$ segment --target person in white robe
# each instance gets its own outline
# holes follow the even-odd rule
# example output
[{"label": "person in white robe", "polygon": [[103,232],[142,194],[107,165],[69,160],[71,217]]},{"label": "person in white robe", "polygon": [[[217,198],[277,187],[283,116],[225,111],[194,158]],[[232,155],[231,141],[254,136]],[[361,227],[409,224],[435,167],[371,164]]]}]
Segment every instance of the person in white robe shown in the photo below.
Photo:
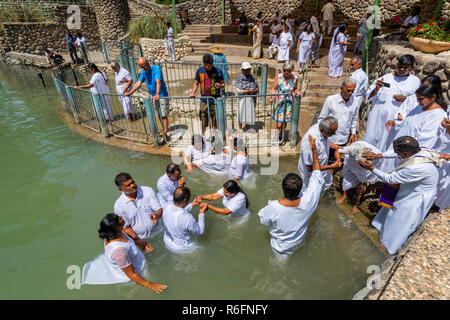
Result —
[{"label": "person in white robe", "polygon": [[315,140],[311,135],[307,135],[309,145],[313,160],[312,165],[312,173],[310,177],[308,187],[300,194],[302,187],[302,179],[297,175],[293,173],[288,174],[283,180],[282,186],[284,197],[278,200],[272,200],[268,201],[268,205],[261,209],[258,214],[261,224],[268,227],[271,238],[270,242],[272,249],[276,256],[284,256],[293,254],[304,240],[307,231],[309,219],[316,210],[320,197],[320,191],[325,183],[323,176],[320,169],[320,164]]},{"label": "person in white robe", "polygon": [[[235,87],[237,95],[254,95],[258,94],[259,90],[259,86],[257,80],[255,76],[251,74],[251,66],[249,62],[243,62],[241,68],[242,73],[237,77],[235,83]],[[250,125],[255,125],[255,111],[256,97],[248,97],[242,97],[238,99],[238,120],[240,130],[244,124],[244,131],[248,129]]]},{"label": "person in white robe", "polygon": [[[429,84],[423,84],[417,91],[416,95],[417,107],[412,111],[408,115],[401,125],[393,125],[389,127],[389,131],[385,131],[385,136],[389,136],[389,140],[394,140],[402,136],[411,136],[418,140],[419,146],[435,150],[437,147],[442,120],[448,115],[444,108],[445,102],[442,96],[440,86],[436,86]],[[398,159],[392,158],[384,159],[381,169],[386,172],[392,171],[398,164]],[[386,152],[393,152],[392,145]],[[388,123],[395,124],[395,122],[389,122]]]},{"label": "person in white robe", "polygon": [[[336,200],[337,203],[342,204],[348,196],[347,191],[353,188],[357,187],[357,193],[353,205],[352,213],[359,213],[358,205],[361,197],[365,192],[368,184],[373,182],[376,180],[376,176],[370,171],[363,169],[358,163],[359,159],[367,160],[362,154],[366,152],[380,153],[380,151],[375,147],[364,141],[356,141],[354,143],[339,150],[339,154],[345,154],[343,169],[344,170],[342,182],[342,188],[343,194],[340,198]],[[377,159],[372,162],[372,165],[377,169],[383,160]]]},{"label": "person in white robe", "polygon": [[306,132],[301,141],[300,154],[298,162],[298,170],[303,183],[302,191],[306,190],[308,187],[312,172],[313,156],[312,152],[309,146],[309,142],[308,138],[311,134],[315,141],[320,167],[325,183],[322,184],[321,192],[323,193],[332,185],[332,175],[330,170],[339,168],[342,164],[337,153],[336,161],[332,164],[328,166],[328,162],[330,147],[336,150],[341,148],[330,142],[329,138],[333,136],[338,129],[338,121],[334,116],[329,116],[314,125]]},{"label": "person in white robe", "polygon": [[115,179],[115,184],[122,193],[120,197],[116,201],[114,205],[114,213],[123,218],[125,222],[124,230],[132,239],[144,239],[157,234],[162,230],[162,223],[161,219],[162,213],[162,208],[158,198],[155,192],[151,187],[145,186],[138,186],[129,173],[119,173]]},{"label": "person in white robe", "polygon": [[181,174],[181,169],[177,164],[171,163],[166,168],[166,173],[159,178],[157,182],[157,187],[158,191],[157,196],[159,200],[162,207],[164,207],[168,203],[173,201],[173,194],[176,188],[183,187],[186,183],[186,179]]},{"label": "person in white robe", "polygon": [[388,184],[397,184],[398,191],[391,207],[387,206],[383,206],[372,221],[371,224],[380,231],[380,241],[389,254],[396,254],[410,236],[422,222],[432,205],[436,196],[437,186],[439,179],[439,172],[437,167],[438,159],[433,152],[420,148],[417,140],[411,137],[405,136],[394,141],[394,151],[404,162],[391,173],[386,173],[377,169],[370,163],[364,160],[359,160],[358,163],[363,167],[373,172],[378,178],[381,181]]},{"label": "person in white robe", "polygon": [[97,105],[97,101],[94,99],[94,113],[99,117],[96,110],[97,108],[103,110],[104,117],[107,122],[114,120],[114,114],[110,104],[110,98],[109,93],[110,93],[107,81],[108,80],[105,73],[99,70],[97,66],[92,63],[88,63],[87,67],[92,76],[90,80],[90,83],[86,85],[76,86],[72,87],[75,89],[90,89],[91,93],[98,96],[99,100],[99,105]]},{"label": "person in white robe", "polygon": [[116,63],[111,64],[111,67],[115,73],[115,77],[116,91],[119,95],[119,99],[122,105],[124,113],[127,119],[137,120],[138,116],[137,115],[137,111],[134,105],[133,106],[132,98],[128,96],[124,96],[123,94],[129,91],[133,82],[130,72],[124,68],[120,66],[119,62],[114,62]]},{"label": "person in white robe", "polygon": [[[401,106],[409,96],[414,95],[420,85],[420,81],[416,76],[409,73],[414,65],[415,59],[412,55],[407,54],[398,58],[398,62],[397,69],[393,72],[385,75],[375,80],[367,91],[366,103],[372,101],[373,105],[371,109],[367,120],[364,139],[367,142],[375,146],[383,152],[389,147],[386,139],[382,140],[386,122],[394,117],[398,112]],[[389,87],[383,84],[388,83]]]},{"label": "person in white robe", "polygon": [[283,28],[283,32],[280,34],[278,46],[278,63],[284,63],[285,61],[289,61],[289,51],[291,47],[293,44],[293,39],[292,35],[289,31],[289,30],[288,26],[284,25]]},{"label": "person in white robe", "polygon": [[328,139],[336,145],[343,146],[348,143],[353,143],[356,138],[356,133],[357,113],[355,112],[353,94],[357,84],[353,78],[346,78],[341,85],[341,92],[327,97],[322,108],[318,118],[318,122],[329,116],[335,117],[338,121],[338,129],[335,134]]},{"label": "person in white robe", "polygon": [[236,181],[232,180],[227,180],[224,184],[217,192],[210,194],[205,195],[201,195],[196,198],[197,202],[203,203],[204,200],[210,201],[214,201],[222,198],[222,201],[224,208],[219,208],[212,205],[208,203],[208,209],[214,212],[224,215],[228,215],[234,217],[244,218],[249,216],[250,212],[248,209],[249,203],[246,194],[242,190]]},{"label": "person in white robe", "polygon": [[[350,78],[355,79],[357,83],[355,90],[353,93],[354,105],[354,109],[356,114],[358,116],[360,108],[363,103],[364,98],[366,94],[368,86],[368,78],[366,73],[361,67],[362,63],[361,58],[356,56],[351,59],[350,64],[350,68],[351,72],[350,74]],[[357,116],[356,127],[356,132],[359,132],[359,122]]]},{"label": "person in white robe", "polygon": [[315,40],[315,35],[313,31],[312,33],[312,26],[309,22],[306,28],[306,31],[302,32],[298,40],[296,52],[298,53],[299,72],[303,72],[303,70],[304,64],[308,62],[308,58],[310,58],[311,51],[312,45]]},{"label": "person in white robe", "polygon": [[[191,203],[189,203],[191,196],[190,189],[186,187],[176,188],[173,196],[174,202],[167,204],[164,208],[164,236],[163,238],[166,248],[173,252],[178,253],[188,252],[194,250],[196,247],[195,237],[200,236],[204,233],[205,225],[205,213],[207,210],[207,203],[199,203],[195,200]],[[199,205],[200,209],[197,222],[189,212],[195,205]]]},{"label": "person in white robe", "polygon": [[441,211],[446,209],[450,207],[450,119],[450,111],[448,110],[447,116],[441,123],[442,127],[439,133],[439,138],[436,149],[437,152],[441,153],[440,159],[445,160],[439,170],[439,181],[437,195],[435,202],[435,205],[440,208]]},{"label": "person in white robe", "polygon": [[328,76],[332,78],[337,78],[342,76],[343,66],[345,54],[347,49],[347,45],[351,44],[348,39],[346,35],[346,26],[341,26],[335,34],[332,39],[329,51],[328,58],[328,65],[329,69],[328,72]]},{"label": "person in white robe", "polygon": [[195,167],[207,158],[210,154],[212,146],[209,142],[205,142],[203,137],[198,134],[194,134],[192,138],[192,144],[185,150],[183,155],[185,164],[189,173],[194,169],[192,168]]},{"label": "person in white robe", "polygon": [[205,158],[202,162],[197,165],[198,168],[205,172],[209,174],[216,175],[227,175],[232,162],[233,154],[233,150],[232,146],[228,145],[222,148],[222,143],[216,143],[213,147],[209,156]]},{"label": "person in white robe", "polygon": [[277,59],[278,51],[278,45],[279,41],[280,31],[276,32],[278,33],[272,34],[271,33],[272,37],[270,41],[270,45],[268,49],[269,59]]},{"label": "person in white robe", "polygon": [[250,187],[254,182],[255,176],[256,176],[250,167],[250,160],[248,152],[246,147],[242,139],[237,138],[236,135],[233,135],[233,149],[235,153],[230,166],[228,173],[229,178],[237,182],[240,181],[245,181],[249,182]]},{"label": "person in white robe", "polygon": [[310,22],[313,28],[313,32],[317,34],[318,33],[320,33],[319,25],[319,21],[320,11],[318,10],[316,10],[312,16],[311,15]]},{"label": "person in white robe", "polygon": [[153,250],[150,244],[142,240],[133,240],[123,231],[124,221],[121,217],[109,212],[100,222],[99,237],[104,240],[104,247],[105,253],[84,265],[82,273],[82,284],[112,284],[129,282],[131,280],[137,284],[154,291],[158,294],[168,287],[166,285],[150,282],[142,277],[146,266],[146,261],[144,256],[137,246],[141,247],[142,251],[149,252]]}]

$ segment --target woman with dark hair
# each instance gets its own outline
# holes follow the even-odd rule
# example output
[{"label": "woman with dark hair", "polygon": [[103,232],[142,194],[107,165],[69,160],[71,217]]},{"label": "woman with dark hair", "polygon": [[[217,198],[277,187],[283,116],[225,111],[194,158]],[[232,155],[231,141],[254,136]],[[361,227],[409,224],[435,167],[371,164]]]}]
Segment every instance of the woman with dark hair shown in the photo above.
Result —
[{"label": "woman with dark hair", "polygon": [[251,177],[254,173],[250,168],[250,162],[248,153],[245,145],[242,139],[238,139],[234,134],[233,137],[233,148],[235,155],[232,160],[228,173],[229,178],[237,182],[237,181],[242,180],[246,180]]},{"label": "woman with dark hair", "polygon": [[299,72],[303,72],[303,67],[304,65],[307,61],[311,52],[312,45],[315,41],[315,35],[313,31],[311,23],[308,23],[304,32],[302,32],[302,33],[298,39],[297,48],[296,52],[298,53]]},{"label": "woman with dark hair", "polygon": [[248,209],[249,203],[246,195],[239,186],[237,182],[233,180],[228,180],[223,186],[223,188],[219,189],[216,193],[205,195],[203,195],[196,197],[196,201],[199,202],[206,200],[213,201],[218,199],[223,198],[224,209],[212,206],[213,205],[208,204],[208,209],[220,214],[227,215],[234,217],[247,217],[250,213]]},{"label": "woman with dark hair", "polygon": [[143,286],[152,290],[159,294],[168,286],[150,282],[141,277],[140,273],[144,273],[146,262],[144,255],[136,246],[140,246],[145,252],[149,252],[153,250],[150,244],[142,240],[134,240],[129,237],[123,232],[124,220],[113,213],[109,213],[100,221],[99,237],[104,240],[105,253],[84,265],[82,275],[82,284],[111,284],[128,282],[131,280],[139,285]]},{"label": "woman with dark hair", "polygon": [[347,31],[345,26],[339,26],[338,30],[332,39],[332,42],[330,46],[328,58],[328,63],[329,67],[328,76],[332,78],[337,78],[342,76],[344,57],[347,49],[347,45],[352,44],[348,40],[346,35],[346,31]]},{"label": "woman with dark hair", "polygon": [[[93,94],[97,94],[101,104],[97,107],[102,108],[106,121],[114,121],[114,114],[110,104],[110,93],[109,88],[107,82],[107,78],[105,73],[99,70],[99,68],[93,63],[88,63],[87,67],[92,76],[89,84],[80,86],[73,86],[74,89],[89,89]],[[94,98],[94,102],[96,105],[96,101]]]},{"label": "woman with dark hair", "polygon": [[188,172],[191,172],[193,167],[195,167],[199,164],[206,158],[207,158],[210,153],[211,149],[211,145],[209,142],[205,142],[203,136],[197,134],[193,134],[191,145],[185,150],[183,155],[185,164],[187,168]]}]

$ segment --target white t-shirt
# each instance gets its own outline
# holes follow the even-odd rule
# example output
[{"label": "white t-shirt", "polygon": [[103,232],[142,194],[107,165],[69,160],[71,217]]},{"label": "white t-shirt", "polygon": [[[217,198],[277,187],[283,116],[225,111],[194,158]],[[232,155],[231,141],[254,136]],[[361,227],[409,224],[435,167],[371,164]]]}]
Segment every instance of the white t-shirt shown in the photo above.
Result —
[{"label": "white t-shirt", "polygon": [[86,42],[85,37],[81,37],[83,38],[77,38],[75,42],[76,42],[77,45],[81,47],[81,43],[83,43],[83,44],[86,49]]},{"label": "white t-shirt", "polygon": [[222,188],[217,191],[223,198],[223,203],[224,207],[229,209],[231,211],[230,216],[235,217],[242,217],[246,216],[250,213],[248,209],[246,207],[246,196],[242,192],[238,192],[234,197],[226,197],[224,194],[224,189]]},{"label": "white t-shirt", "polygon": [[174,41],[174,38],[172,36],[174,35],[174,31],[172,27],[171,26],[168,30],[167,37],[168,35],[167,39],[168,37],[168,41]]},{"label": "white t-shirt", "polygon": [[156,194],[151,187],[143,186],[138,186],[137,198],[135,202],[127,197],[124,193],[117,199],[114,208],[114,213],[119,216],[122,216],[125,222],[125,227],[131,227],[136,234],[142,239],[147,238],[153,233],[154,233],[162,228],[162,223],[159,218],[157,225],[155,227],[150,217],[150,215],[162,207],[161,206]]}]

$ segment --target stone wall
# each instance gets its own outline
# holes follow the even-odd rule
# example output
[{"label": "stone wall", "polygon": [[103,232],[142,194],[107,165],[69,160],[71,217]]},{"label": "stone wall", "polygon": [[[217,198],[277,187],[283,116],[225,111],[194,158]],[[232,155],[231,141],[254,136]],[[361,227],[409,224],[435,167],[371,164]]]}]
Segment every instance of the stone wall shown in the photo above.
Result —
[{"label": "stone wall", "polygon": [[[54,17],[54,21],[46,22],[14,23],[4,23],[5,34],[4,49],[7,51],[16,51],[39,54],[43,54],[44,49],[48,47],[53,49],[62,51],[66,50],[65,34],[67,19],[67,5],[56,5],[52,8]],[[79,6],[81,14],[81,31],[88,41],[88,45],[93,42],[99,41],[99,34],[95,15],[91,8],[87,6]]]},{"label": "stone wall", "polygon": [[103,40],[117,40],[125,37],[127,33],[128,23],[130,19],[130,13],[127,0],[93,0],[92,3],[95,14],[97,19],[100,36]]},{"label": "stone wall", "polygon": [[381,76],[394,70],[396,67],[398,57],[404,54],[410,54],[414,56],[416,60],[413,73],[421,79],[431,74],[435,74],[439,76],[442,82],[443,95],[447,105],[450,104],[450,50],[436,54],[429,54],[414,50],[409,44],[409,42],[399,40],[401,35],[395,34],[388,34],[382,36],[373,38],[369,54],[369,60],[372,64],[370,68],[369,79],[371,81]]},{"label": "stone wall", "polygon": [[[159,61],[170,60],[171,56],[165,54],[164,40],[159,39],[155,39],[141,38],[140,41],[142,48],[143,53],[145,57],[151,60]],[[193,52],[192,44],[189,39],[181,36],[181,37],[175,40],[176,58],[178,59]]]},{"label": "stone wall", "polygon": [[[273,18],[277,9],[282,17],[292,13],[296,19],[301,16],[308,19],[314,11],[314,1],[310,0],[225,0],[225,6],[226,9],[225,16],[226,23],[231,23],[233,19],[239,18],[241,12],[244,11],[249,19],[255,19],[259,11],[263,11],[263,18],[269,20]],[[380,15],[380,20],[382,24],[391,24],[394,16],[399,15],[404,18],[408,16],[415,5],[422,5],[422,11],[420,17],[421,21],[429,19],[433,14],[436,7],[436,0],[381,0],[380,5],[381,10]],[[216,0],[192,0],[181,4],[176,5],[177,15],[180,9],[187,9],[189,13],[189,18],[192,23],[197,24],[204,23],[221,24],[221,12],[220,1]],[[373,4],[373,0],[331,0],[337,11],[335,17],[341,20],[345,20],[349,23],[356,23],[362,18],[369,6]],[[128,0],[131,11],[136,14],[148,15],[157,12],[166,12],[171,13],[171,6],[164,6],[155,4],[149,0]],[[447,0],[443,7],[442,16],[448,17],[450,12],[450,4]],[[322,0],[320,3],[320,9],[328,1]]]}]

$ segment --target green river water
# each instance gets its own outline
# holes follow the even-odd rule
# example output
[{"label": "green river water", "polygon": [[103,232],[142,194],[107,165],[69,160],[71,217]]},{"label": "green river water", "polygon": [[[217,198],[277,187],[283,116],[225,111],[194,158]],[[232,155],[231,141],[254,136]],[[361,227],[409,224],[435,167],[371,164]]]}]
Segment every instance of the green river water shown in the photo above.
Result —
[{"label": "green river water", "polygon": [[[114,203],[120,193],[114,185],[114,176],[120,172],[129,172],[139,184],[156,188],[156,181],[163,173],[171,157],[151,155],[108,146],[88,139],[68,129],[58,117],[59,104],[56,90],[43,88],[33,69],[0,64],[0,120],[1,172],[0,197],[2,222],[0,226],[0,299],[351,299],[358,290],[364,287],[369,276],[366,270],[369,265],[382,263],[384,257],[370,241],[334,203],[334,194],[328,194],[322,199],[316,212],[311,219],[304,245],[283,265],[278,264],[271,253],[268,230],[259,223],[257,212],[271,199],[281,197],[281,181],[285,174],[296,171],[297,158],[281,159],[278,174],[270,176],[257,175],[257,189],[244,188],[250,202],[251,218],[243,225],[233,225],[228,218],[211,212],[207,212],[205,233],[199,240],[199,247],[193,254],[179,255],[169,252],[164,246],[162,233],[150,240],[155,251],[146,254],[150,281],[166,284],[168,288],[160,295],[134,284],[120,285],[87,285],[71,290],[66,286],[67,268],[72,265],[81,267],[104,251],[97,232],[100,220],[107,212],[112,212]],[[188,175],[184,169],[188,186],[195,195],[216,192],[226,179],[206,176],[197,171]],[[256,165],[251,168],[258,173],[260,167]]]}]

